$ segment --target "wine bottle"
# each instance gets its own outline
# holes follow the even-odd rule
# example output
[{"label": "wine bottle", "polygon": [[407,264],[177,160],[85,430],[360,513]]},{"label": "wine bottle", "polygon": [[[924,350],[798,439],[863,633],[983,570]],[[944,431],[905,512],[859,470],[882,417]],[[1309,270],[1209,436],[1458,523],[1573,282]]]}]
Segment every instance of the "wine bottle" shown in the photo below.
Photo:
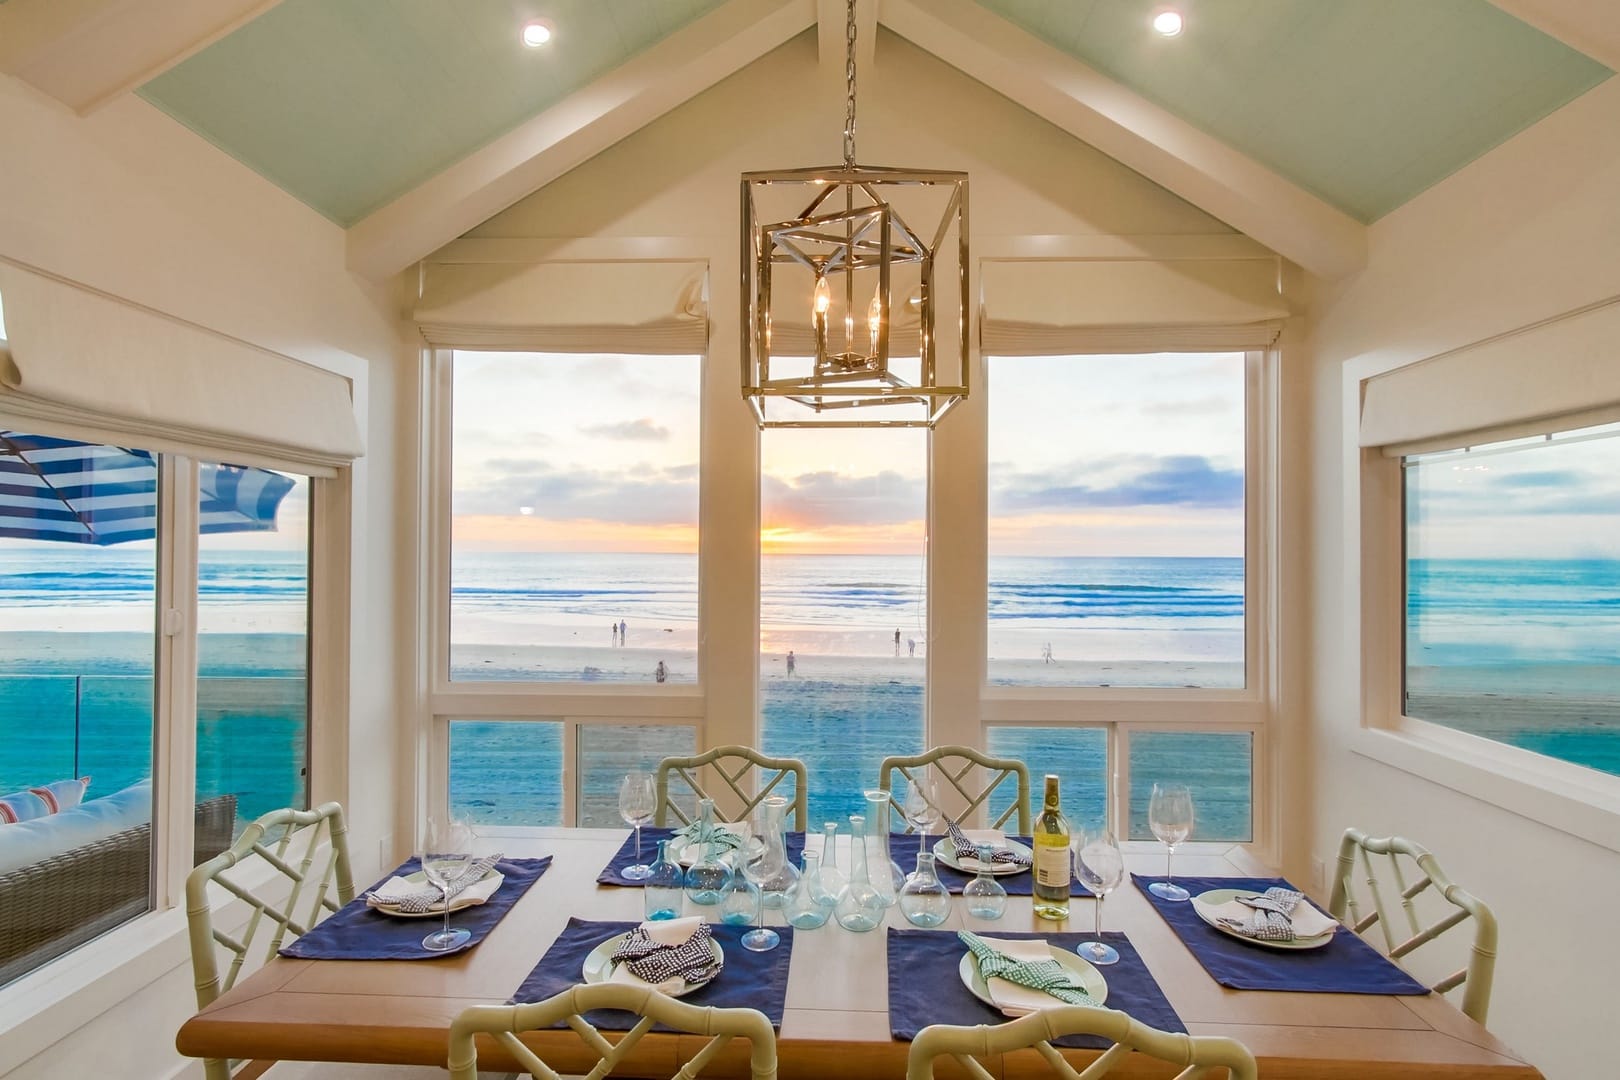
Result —
[{"label": "wine bottle", "polygon": [[1045,777],[1043,808],[1034,825],[1033,834],[1034,874],[1033,889],[1034,911],[1037,918],[1055,921],[1067,920],[1069,913],[1071,873],[1070,827],[1060,808],[1059,777],[1050,774]]}]

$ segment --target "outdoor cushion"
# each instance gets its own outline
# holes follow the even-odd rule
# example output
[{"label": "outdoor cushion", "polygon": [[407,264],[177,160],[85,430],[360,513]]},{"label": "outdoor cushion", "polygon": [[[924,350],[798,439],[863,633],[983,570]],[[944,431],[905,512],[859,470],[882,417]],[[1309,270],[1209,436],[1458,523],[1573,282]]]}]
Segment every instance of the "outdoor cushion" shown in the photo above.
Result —
[{"label": "outdoor cushion", "polygon": [[108,796],[91,800],[69,810],[0,827],[0,874],[41,862],[53,856],[101,840],[151,819],[152,785],[149,778]]},{"label": "outdoor cushion", "polygon": [[56,781],[48,784],[0,796],[0,824],[18,823],[53,814],[79,805],[91,777]]}]

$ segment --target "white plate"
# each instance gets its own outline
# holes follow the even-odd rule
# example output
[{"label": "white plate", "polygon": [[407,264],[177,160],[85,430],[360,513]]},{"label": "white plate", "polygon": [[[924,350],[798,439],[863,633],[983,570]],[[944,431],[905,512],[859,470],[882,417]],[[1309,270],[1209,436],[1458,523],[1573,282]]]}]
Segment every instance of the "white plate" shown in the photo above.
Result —
[{"label": "white plate", "polygon": [[[446,911],[441,901],[425,912],[405,912],[393,906],[368,901],[368,907],[377,912],[399,918],[442,918]],[[468,897],[464,892],[451,899],[449,909],[452,913],[470,907],[486,903],[488,899],[475,896]],[[496,892],[504,881],[504,875],[492,869],[480,881],[496,880]],[[405,877],[405,881],[426,884],[427,880],[425,873],[418,871]]]},{"label": "white plate", "polygon": [[[684,867],[690,867],[701,856],[701,846],[680,837],[671,837],[666,850],[671,860]],[[741,848],[726,848],[719,852],[720,859],[725,860],[733,852]],[[746,845],[750,834],[744,832],[738,832]],[[722,828],[718,831],[735,832],[735,830],[728,828]]]},{"label": "white plate", "polygon": [[[589,953],[584,962],[582,972],[582,981],[586,984],[593,984],[605,982],[611,977],[613,969],[611,959],[618,946],[629,935],[626,933],[615,936],[600,944]],[[667,996],[675,997],[684,996],[706,985],[706,983],[688,984],[678,992]],[[711,937],[709,943],[713,954],[717,960],[723,960],[723,952],[719,943]]]},{"label": "white plate", "polygon": [[[965,865],[956,858],[954,845],[947,836],[936,842],[933,851],[937,860],[947,866],[964,874],[976,874],[979,868],[977,859],[971,860],[973,865]],[[1031,871],[1033,866],[1004,863],[991,863],[989,871],[992,876],[1007,876]],[[1002,846],[1033,860],[1033,853],[1029,847],[1015,840],[1007,839]]]},{"label": "white plate", "polygon": [[[1327,932],[1312,938],[1297,938],[1291,941],[1261,939],[1244,935],[1219,922],[1218,917],[1210,913],[1210,908],[1226,904],[1240,895],[1254,895],[1254,890],[1228,889],[1209,890],[1190,899],[1192,907],[1201,919],[1220,932],[1242,941],[1260,946],[1289,951],[1308,950],[1323,947],[1333,940],[1337,926]],[[1310,902],[1302,899],[1301,904]]]},{"label": "white plate", "polygon": [[[1077,954],[1057,945],[1047,943],[1053,959],[1075,976],[1097,1005],[1102,1005],[1106,999],[1108,991],[1105,979],[1099,970]],[[993,1007],[997,1007],[989,993],[985,980],[980,971],[977,958],[969,951],[964,953],[959,964],[959,976],[964,984],[980,1000]],[[988,942],[994,947],[993,939],[986,938]],[[1053,1003],[1064,1004],[1054,997]]]}]

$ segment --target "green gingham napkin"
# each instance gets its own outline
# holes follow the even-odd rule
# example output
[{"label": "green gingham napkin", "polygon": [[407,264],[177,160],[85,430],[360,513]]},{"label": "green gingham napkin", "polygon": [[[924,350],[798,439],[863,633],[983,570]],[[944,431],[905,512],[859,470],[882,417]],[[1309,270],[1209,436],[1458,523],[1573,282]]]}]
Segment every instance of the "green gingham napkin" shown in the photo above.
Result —
[{"label": "green gingham napkin", "polygon": [[1074,975],[1055,960],[1022,960],[1002,954],[990,943],[966,930],[958,932],[958,937],[977,958],[980,972],[987,981],[996,978],[1045,993],[1061,1002],[1078,1005],[1092,1005],[1096,1004]]}]

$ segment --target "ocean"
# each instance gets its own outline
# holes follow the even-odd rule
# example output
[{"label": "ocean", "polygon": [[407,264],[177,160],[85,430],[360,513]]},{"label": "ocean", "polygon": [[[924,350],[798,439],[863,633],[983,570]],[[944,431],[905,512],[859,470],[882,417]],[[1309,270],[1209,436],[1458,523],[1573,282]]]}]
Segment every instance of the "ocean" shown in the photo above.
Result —
[{"label": "ocean", "polygon": [[[1620,562],[1442,562],[1414,564],[1408,701],[1415,714],[1620,775]],[[883,755],[922,748],[927,615],[921,559],[901,556],[776,556],[762,559],[761,746],[803,758],[812,776],[811,819],[839,818],[856,808]],[[94,774],[93,794],[108,794],[150,770],[151,550],[5,546],[0,551],[0,712],[8,736],[0,763],[0,792],[82,771]],[[991,561],[989,679],[995,685],[1236,686],[1242,685],[1243,563],[1237,559],[1007,558]],[[696,680],[696,559],[678,555],[543,555],[499,553],[459,557],[453,599],[453,678],[654,682],[660,661],[671,684]],[[301,558],[277,553],[204,551],[200,593],[199,793],[235,791],[243,818],[302,798],[305,731]],[[543,823],[560,820],[561,737],[558,725],[461,722],[452,727],[451,789],[458,810],[482,822]],[[1250,835],[1252,752],[1248,735],[1163,733],[1138,738],[1130,764],[1133,836],[1143,833],[1139,807],[1154,779],[1185,778],[1199,801],[1199,838],[1242,838]],[[1101,731],[1000,727],[990,732],[990,749],[1064,778],[1065,803],[1079,822],[1099,820],[1106,772]],[[596,731],[582,748],[582,820],[614,822],[613,785],[619,772],[689,746],[690,728]]]}]

